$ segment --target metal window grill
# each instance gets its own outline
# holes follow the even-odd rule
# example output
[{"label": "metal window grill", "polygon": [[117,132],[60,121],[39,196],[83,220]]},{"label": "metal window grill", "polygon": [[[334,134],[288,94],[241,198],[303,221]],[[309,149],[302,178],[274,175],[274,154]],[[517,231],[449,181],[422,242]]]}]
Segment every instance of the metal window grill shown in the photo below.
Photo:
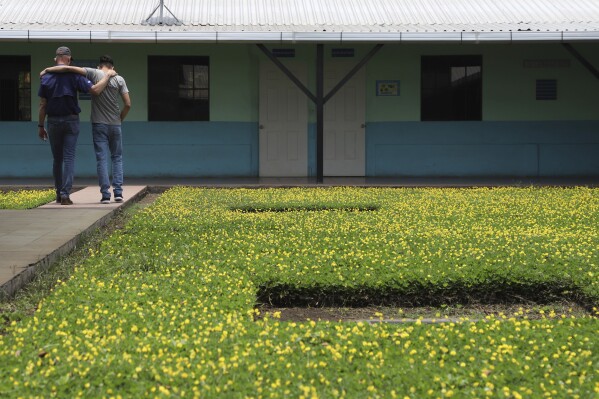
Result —
[{"label": "metal window grill", "polygon": [[557,100],[557,80],[553,79],[537,79],[536,82],[536,100]]}]

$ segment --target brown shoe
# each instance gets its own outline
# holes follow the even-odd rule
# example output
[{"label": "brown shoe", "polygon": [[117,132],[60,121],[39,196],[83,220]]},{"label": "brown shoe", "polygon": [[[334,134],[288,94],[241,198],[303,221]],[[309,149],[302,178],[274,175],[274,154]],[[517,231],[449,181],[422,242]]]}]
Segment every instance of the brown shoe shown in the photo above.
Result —
[{"label": "brown shoe", "polygon": [[66,196],[61,198],[61,205],[73,205],[73,203],[70,199],[70,198]]}]

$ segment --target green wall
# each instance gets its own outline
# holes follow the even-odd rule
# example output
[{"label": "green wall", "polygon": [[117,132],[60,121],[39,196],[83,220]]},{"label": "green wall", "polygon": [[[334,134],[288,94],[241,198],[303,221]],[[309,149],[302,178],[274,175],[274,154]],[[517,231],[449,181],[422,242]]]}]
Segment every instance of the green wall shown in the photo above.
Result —
[{"label": "green wall", "polygon": [[[31,55],[32,76],[35,77],[44,67],[53,65],[54,51],[61,45],[66,45],[71,48],[76,65],[78,60],[97,60],[101,54],[110,54],[115,61],[115,68],[126,80],[133,106],[127,120],[134,121],[147,121],[147,90],[148,84],[147,55],[201,55],[210,57],[210,67],[211,89],[210,95],[211,121],[257,121],[258,117],[257,77],[258,71],[252,46],[242,45],[154,44],[102,44],[68,43],[0,43],[0,55]],[[32,83],[32,118],[37,119],[39,80],[34,78]],[[90,101],[80,101],[82,112],[82,119],[87,119],[90,113]]]},{"label": "green wall", "polygon": [[[495,48],[487,46],[484,56],[483,82],[484,96],[483,101],[484,111],[483,116],[485,120],[586,120],[599,119],[599,81],[560,44],[546,44],[544,45],[503,45]],[[537,79],[557,79],[557,101],[536,101],[535,96],[535,83]],[[523,68],[523,61],[532,59],[570,59],[570,68]],[[599,45],[587,46],[576,44],[573,46],[599,69]]]},{"label": "green wall", "polygon": [[[420,56],[425,55],[460,55],[479,54],[483,56],[483,120],[495,121],[560,120],[597,120],[599,113],[599,81],[559,44],[480,44],[456,45],[405,44],[401,45],[386,45],[367,66],[367,121],[420,121]],[[536,101],[535,96],[535,79],[558,79],[558,99],[554,101]],[[377,97],[373,88],[377,79],[400,79],[401,92],[399,97]],[[570,60],[570,68],[523,68],[523,60]],[[576,44],[573,46],[599,69],[599,44]]]},{"label": "green wall", "polygon": [[[495,121],[558,120],[594,120],[599,113],[599,81],[559,44],[386,44],[366,66],[366,121],[420,121],[420,56],[425,55],[478,54],[483,55],[483,120]],[[71,47],[75,60],[93,60],[105,53],[113,55],[118,72],[127,80],[133,105],[129,117],[130,121],[147,121],[147,89],[149,83],[147,73],[147,55],[201,55],[210,57],[211,90],[210,95],[211,121],[258,122],[258,86],[259,62],[270,62],[254,44],[111,44],[57,43],[0,43],[0,55],[31,55],[33,77],[46,66],[53,64],[54,49],[63,44]],[[296,48],[296,59],[308,65],[308,87],[315,93],[315,44],[280,44],[267,47]],[[554,101],[535,101],[535,79],[558,79],[558,99]],[[400,97],[376,97],[376,80],[400,80]],[[325,49],[325,62],[331,62],[330,49],[334,47],[355,47],[356,57],[341,59],[356,63],[374,46],[369,44],[347,45],[326,44]],[[523,60],[570,60],[570,68],[523,68]],[[594,43],[573,44],[599,70],[599,43]],[[37,98],[38,80],[33,78],[32,93],[32,115],[37,118]],[[83,120],[89,115],[89,101],[81,101]],[[315,122],[314,106],[309,102],[309,121]]]}]

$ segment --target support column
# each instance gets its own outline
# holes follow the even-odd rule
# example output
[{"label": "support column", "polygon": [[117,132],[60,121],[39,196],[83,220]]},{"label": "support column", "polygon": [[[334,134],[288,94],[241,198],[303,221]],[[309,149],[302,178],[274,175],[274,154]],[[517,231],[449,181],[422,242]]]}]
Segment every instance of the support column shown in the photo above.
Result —
[{"label": "support column", "polygon": [[323,183],[324,159],[324,44],[317,44],[316,71],[316,114],[317,138],[316,142],[317,146],[316,156],[317,166],[317,183]]}]

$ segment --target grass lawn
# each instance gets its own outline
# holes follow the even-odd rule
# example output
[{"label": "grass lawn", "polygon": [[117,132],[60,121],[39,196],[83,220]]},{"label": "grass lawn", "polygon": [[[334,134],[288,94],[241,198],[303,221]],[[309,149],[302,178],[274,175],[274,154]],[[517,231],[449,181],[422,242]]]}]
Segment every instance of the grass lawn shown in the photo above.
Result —
[{"label": "grass lawn", "polygon": [[[322,188],[318,189],[207,189],[177,188],[170,190],[95,248],[67,280],[46,297],[32,316],[13,319],[0,339],[0,397],[205,397],[326,398],[521,397],[590,398],[599,396],[599,279],[599,190],[583,188],[409,189]],[[588,311],[585,315],[540,310],[534,317],[523,311],[444,323],[295,322],[279,320],[277,312],[258,315],[261,303],[271,306],[447,306],[453,309],[464,304],[513,304],[530,301],[542,303],[561,298],[575,301]]]}]

